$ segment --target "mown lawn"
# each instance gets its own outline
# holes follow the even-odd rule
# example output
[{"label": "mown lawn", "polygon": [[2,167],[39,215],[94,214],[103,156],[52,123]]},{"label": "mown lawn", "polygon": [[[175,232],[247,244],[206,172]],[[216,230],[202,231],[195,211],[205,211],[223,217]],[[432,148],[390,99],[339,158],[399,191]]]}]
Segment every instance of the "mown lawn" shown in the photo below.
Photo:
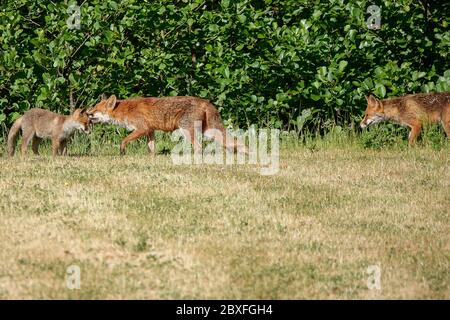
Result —
[{"label": "mown lawn", "polygon": [[[350,146],[313,148],[293,147],[281,149],[281,170],[276,176],[260,176],[258,167],[253,165],[207,165],[175,166],[168,155],[149,157],[143,151],[121,157],[111,155],[71,156],[54,159],[46,155],[9,159],[4,156],[0,159],[0,298],[63,298],[118,298],[183,299],[188,298],[225,299],[406,298],[450,298],[449,262],[450,182],[449,149],[435,150],[425,147],[378,150],[368,150]],[[72,291],[66,287],[67,268],[75,264],[81,269],[81,289]],[[367,288],[367,267],[378,265],[381,271],[381,290]]]}]

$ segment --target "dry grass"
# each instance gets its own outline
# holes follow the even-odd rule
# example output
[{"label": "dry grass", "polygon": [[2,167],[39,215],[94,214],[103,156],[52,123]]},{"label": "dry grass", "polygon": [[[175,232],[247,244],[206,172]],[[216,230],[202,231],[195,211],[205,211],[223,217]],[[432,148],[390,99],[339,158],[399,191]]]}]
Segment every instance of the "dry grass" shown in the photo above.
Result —
[{"label": "dry grass", "polygon": [[[352,298],[374,299],[385,298],[450,298],[449,277],[449,227],[450,189],[449,150],[436,151],[426,148],[373,151],[350,146],[345,148],[324,147],[314,151],[303,148],[282,149],[280,174],[269,177],[261,176],[256,166],[221,166],[217,165],[175,166],[168,155],[159,155],[152,159],[142,153],[123,157],[107,156],[64,157],[54,160],[47,156],[0,160],[0,298],[81,298],[86,299],[121,298],[212,298],[243,299]],[[73,263],[81,267],[81,290],[66,289],[66,268]],[[366,285],[368,265],[381,266],[381,290],[369,290]]]}]

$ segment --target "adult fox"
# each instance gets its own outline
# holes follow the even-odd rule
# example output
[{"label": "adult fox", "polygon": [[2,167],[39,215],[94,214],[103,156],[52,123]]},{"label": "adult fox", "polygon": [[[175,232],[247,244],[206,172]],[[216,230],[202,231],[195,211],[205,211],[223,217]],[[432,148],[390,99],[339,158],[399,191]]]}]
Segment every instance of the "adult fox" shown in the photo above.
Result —
[{"label": "adult fox", "polygon": [[7,141],[8,149],[8,153],[11,158],[14,154],[20,130],[22,130],[22,141],[21,150],[23,157],[26,153],[28,145],[32,139],[32,149],[34,154],[38,154],[38,147],[43,138],[52,138],[52,152],[53,156],[66,153],[66,145],[68,140],[75,130],[81,130],[86,133],[90,133],[89,125],[90,121],[84,109],[76,109],[73,114],[68,116],[62,115],[46,110],[38,108],[34,108],[27,111],[15,121],[9,132]]},{"label": "adult fox", "polygon": [[154,130],[159,130],[167,132],[172,132],[178,129],[184,129],[192,143],[196,152],[200,151],[201,147],[195,136],[195,132],[199,123],[203,134],[208,130],[214,129],[212,138],[225,147],[236,151],[242,147],[234,142],[231,142],[223,125],[219,111],[209,101],[197,97],[187,96],[165,97],[158,98],[154,97],[146,97],[132,98],[124,100],[118,100],[114,94],[107,99],[104,99],[96,105],[87,111],[91,122],[94,123],[107,123],[122,126],[133,132],[122,140],[120,147],[120,154],[124,154],[127,144],[132,141],[144,136],[148,137],[148,147],[151,154],[155,152]]},{"label": "adult fox", "polygon": [[382,100],[379,100],[372,96],[366,97],[367,103],[367,107],[365,111],[365,115],[360,125],[362,128],[375,123],[386,120],[391,120],[411,128],[408,141],[410,145],[415,143],[424,123],[434,123],[441,122],[448,137],[450,137],[450,93],[420,93],[407,95],[400,97]]}]

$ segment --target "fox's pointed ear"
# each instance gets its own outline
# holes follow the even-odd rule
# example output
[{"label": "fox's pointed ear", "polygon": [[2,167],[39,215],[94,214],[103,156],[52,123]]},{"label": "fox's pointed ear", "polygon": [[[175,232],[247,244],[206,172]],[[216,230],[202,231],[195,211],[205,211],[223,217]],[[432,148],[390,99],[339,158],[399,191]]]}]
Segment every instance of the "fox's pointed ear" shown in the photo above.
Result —
[{"label": "fox's pointed ear", "polygon": [[109,97],[106,101],[106,107],[109,109],[114,109],[116,106],[117,99],[115,95],[113,95]]},{"label": "fox's pointed ear", "polygon": [[370,96],[366,98],[368,103],[374,103],[374,104],[378,102],[378,99],[372,95],[368,95]]},{"label": "fox's pointed ear", "polygon": [[79,116],[81,112],[81,109],[76,109],[73,113],[74,116]]}]

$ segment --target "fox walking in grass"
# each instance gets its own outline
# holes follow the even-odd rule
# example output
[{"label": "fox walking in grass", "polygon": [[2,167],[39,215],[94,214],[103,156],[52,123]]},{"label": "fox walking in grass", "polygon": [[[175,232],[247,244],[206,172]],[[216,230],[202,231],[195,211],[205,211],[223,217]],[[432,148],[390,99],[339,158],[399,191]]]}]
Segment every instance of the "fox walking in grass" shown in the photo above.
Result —
[{"label": "fox walking in grass", "polygon": [[66,145],[68,140],[76,130],[80,130],[88,134],[90,130],[89,126],[90,122],[85,110],[80,109],[76,109],[73,114],[68,116],[62,115],[46,110],[37,108],[33,108],[26,112],[21,117],[16,120],[10,130],[7,141],[8,147],[8,153],[11,158],[14,154],[20,129],[22,132],[22,139],[21,152],[23,156],[26,155],[28,145],[32,139],[32,149],[34,154],[38,154],[38,147],[43,138],[52,138],[52,152],[53,156],[66,153]]},{"label": "fox walking in grass", "polygon": [[450,93],[418,93],[395,98],[379,100],[372,96],[366,97],[368,105],[365,111],[365,115],[360,125],[363,128],[375,123],[386,120],[391,120],[400,124],[408,126],[411,130],[409,134],[409,144],[413,145],[417,139],[424,124],[441,122],[448,137],[450,138]]},{"label": "fox walking in grass", "polygon": [[195,127],[196,123],[201,123],[202,133],[208,130],[214,129],[213,138],[226,148],[236,150],[242,150],[240,145],[228,142],[226,131],[222,123],[221,117],[217,109],[207,100],[196,97],[187,96],[165,97],[158,98],[154,97],[146,97],[132,98],[124,100],[119,100],[113,95],[106,99],[104,99],[96,105],[87,111],[91,122],[94,123],[107,123],[122,126],[133,132],[122,140],[120,147],[120,154],[124,154],[128,143],[141,137],[146,136],[148,140],[148,149],[152,155],[155,151],[154,131],[159,130],[167,132],[172,132],[180,128],[186,130],[196,152],[200,150],[201,146],[195,137]]}]

